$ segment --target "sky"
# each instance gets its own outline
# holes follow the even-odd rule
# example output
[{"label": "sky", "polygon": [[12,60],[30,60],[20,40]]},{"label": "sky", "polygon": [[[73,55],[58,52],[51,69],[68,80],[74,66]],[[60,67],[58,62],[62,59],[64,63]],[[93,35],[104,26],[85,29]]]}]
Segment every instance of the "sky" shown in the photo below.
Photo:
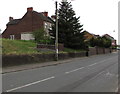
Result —
[{"label": "sky", "polygon": [[[77,17],[80,16],[80,23],[83,24],[83,29],[86,30],[91,33],[101,35],[108,34],[112,36],[117,40],[118,40],[118,1],[120,0],[69,0],[67,1],[71,1],[72,6],[74,11],[75,11]],[[10,16],[16,19],[22,18],[27,11],[28,6],[29,7],[33,7],[33,10],[39,12],[41,12],[48,11],[48,15],[50,16],[55,14],[55,2],[56,0],[1,0],[0,5],[0,12],[1,10],[0,17],[0,25],[1,33],[5,30],[6,26],[7,22],[8,24],[9,18]],[[57,0],[60,4],[61,0]]]}]

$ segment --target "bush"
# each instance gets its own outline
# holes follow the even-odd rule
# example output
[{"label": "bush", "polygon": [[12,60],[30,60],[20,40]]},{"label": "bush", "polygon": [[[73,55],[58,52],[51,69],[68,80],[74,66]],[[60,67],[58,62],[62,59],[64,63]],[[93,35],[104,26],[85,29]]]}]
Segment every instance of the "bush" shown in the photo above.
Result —
[{"label": "bush", "polygon": [[95,46],[108,48],[111,47],[111,40],[105,37],[97,37],[99,38],[94,39],[96,38],[92,38],[89,42],[90,46],[95,47]]},{"label": "bush", "polygon": [[33,36],[35,37],[35,41],[38,43],[43,44],[51,44],[52,42],[52,41],[49,36],[47,36],[45,31],[43,30],[45,29],[41,29],[37,30],[33,32]]}]

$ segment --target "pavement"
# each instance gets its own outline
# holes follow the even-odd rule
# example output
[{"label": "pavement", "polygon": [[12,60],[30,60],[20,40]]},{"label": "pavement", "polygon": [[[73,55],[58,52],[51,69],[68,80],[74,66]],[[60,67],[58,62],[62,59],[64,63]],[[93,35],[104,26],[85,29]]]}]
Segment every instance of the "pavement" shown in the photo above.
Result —
[{"label": "pavement", "polygon": [[56,65],[65,63],[69,63],[69,62],[74,60],[88,58],[86,57],[81,57],[79,58],[73,58],[62,60],[57,61],[45,62],[41,63],[29,64],[22,65],[16,66],[6,67],[2,68],[2,74],[7,73],[20,71],[32,69],[43,67]]},{"label": "pavement", "polygon": [[116,53],[110,53],[112,54],[108,54],[93,56],[85,58],[79,58],[68,60],[59,61],[60,63],[61,64],[54,64],[57,63],[59,62],[54,62],[53,61],[54,65],[50,66],[42,67],[36,65],[37,68],[30,69],[19,71],[6,73],[2,74],[3,91],[6,92],[117,92],[118,90],[118,54]]}]

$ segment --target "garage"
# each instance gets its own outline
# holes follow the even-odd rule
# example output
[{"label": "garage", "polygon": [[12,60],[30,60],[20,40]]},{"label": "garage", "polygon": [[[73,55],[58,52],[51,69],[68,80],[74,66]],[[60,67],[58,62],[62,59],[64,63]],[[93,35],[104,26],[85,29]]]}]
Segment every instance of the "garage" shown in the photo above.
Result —
[{"label": "garage", "polygon": [[34,40],[34,38],[32,34],[30,33],[21,33],[21,40]]}]

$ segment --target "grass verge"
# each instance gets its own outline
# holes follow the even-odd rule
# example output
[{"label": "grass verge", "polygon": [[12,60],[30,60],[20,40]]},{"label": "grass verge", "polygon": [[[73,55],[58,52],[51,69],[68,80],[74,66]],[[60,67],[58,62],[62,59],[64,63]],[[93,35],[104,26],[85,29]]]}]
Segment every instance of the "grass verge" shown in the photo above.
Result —
[{"label": "grass verge", "polygon": [[[2,41],[2,44],[1,42],[0,47],[2,48],[2,54],[5,55],[9,55],[13,54],[17,55],[26,54],[46,54],[55,53],[55,51],[48,51],[50,50],[46,51],[40,51],[39,49],[39,52],[36,48],[36,43],[33,41],[18,40],[3,39],[0,39],[0,41]],[[59,53],[67,53],[80,52],[85,50],[76,50],[68,48],[64,48],[64,51],[59,51]]]}]

